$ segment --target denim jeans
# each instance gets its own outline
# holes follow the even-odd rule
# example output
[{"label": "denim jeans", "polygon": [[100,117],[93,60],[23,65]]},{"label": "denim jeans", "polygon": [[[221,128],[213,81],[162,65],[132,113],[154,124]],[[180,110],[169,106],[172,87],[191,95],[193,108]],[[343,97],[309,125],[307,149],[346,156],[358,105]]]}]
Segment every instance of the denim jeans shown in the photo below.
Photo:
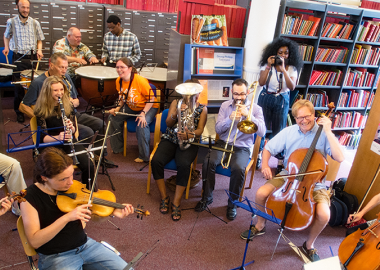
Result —
[{"label": "denim jeans", "polygon": [[127,264],[126,262],[112,251],[104,246],[100,243],[88,237],[87,242],[83,245],[75,249],[60,253],[49,255],[37,254],[39,255],[38,266],[40,270],[49,269],[71,270],[84,269],[93,270],[108,269],[121,270],[125,268]]},{"label": "denim jeans", "polygon": [[[238,199],[244,183],[245,170],[250,156],[250,149],[245,147],[234,147],[230,163],[231,172],[229,190],[231,192],[235,194],[230,194],[233,200]],[[215,186],[215,175],[216,167],[221,164],[223,152],[214,150],[212,150],[205,158],[202,167],[203,189],[202,201],[209,201],[213,200],[213,193]],[[215,144],[216,147],[225,148],[225,142],[219,139]],[[228,199],[228,207],[233,207],[233,203]],[[228,160],[229,154],[225,155],[225,160]],[[231,145],[228,145],[227,149],[231,149]]]},{"label": "denim jeans", "polygon": [[[140,126],[136,126],[136,135],[138,142],[139,158],[146,162],[150,161],[149,160],[150,152],[149,150],[150,146],[150,130],[149,126],[154,119],[158,109],[156,108],[151,108],[146,114],[145,118],[147,123],[147,126],[143,128]],[[114,116],[110,115],[108,119],[112,121],[109,130],[109,134],[113,134],[120,131],[120,133],[110,138],[111,147],[114,153],[119,153],[123,151],[124,142],[123,137],[123,127],[124,121],[133,116],[119,115]],[[126,105],[124,105],[124,112],[127,113],[139,115],[140,113],[131,109]]]},{"label": "denim jeans", "polygon": [[[277,96],[272,94],[268,94],[264,86],[260,94],[258,101],[258,105],[262,107],[265,123],[267,130],[272,130],[271,138],[273,137],[286,127],[287,116],[289,112],[289,92],[283,93]],[[260,151],[263,150],[265,141],[266,140],[262,139],[260,147]],[[277,158],[281,158],[280,156],[276,156]]]}]

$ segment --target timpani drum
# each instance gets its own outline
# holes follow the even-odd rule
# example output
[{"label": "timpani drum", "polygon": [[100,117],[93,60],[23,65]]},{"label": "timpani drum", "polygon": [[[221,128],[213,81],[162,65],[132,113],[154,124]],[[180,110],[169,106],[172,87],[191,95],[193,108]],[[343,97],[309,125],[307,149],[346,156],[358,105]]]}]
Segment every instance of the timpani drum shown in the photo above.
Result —
[{"label": "timpani drum", "polygon": [[[22,71],[20,75],[20,80],[23,81],[31,81],[32,74],[32,70],[31,69],[27,69],[27,70]],[[36,70],[38,71],[34,71],[34,74],[33,79],[36,79],[37,77],[45,72],[45,70]],[[21,84],[25,91],[25,93],[28,89],[30,85],[30,82],[26,83],[23,83]]]},{"label": "timpani drum", "polygon": [[103,66],[86,66],[75,69],[76,75],[80,77],[80,87],[79,92],[84,99],[91,105],[99,104],[103,102],[103,104],[106,98],[107,101],[114,101],[117,99],[116,80],[118,77],[118,75],[115,68]]}]

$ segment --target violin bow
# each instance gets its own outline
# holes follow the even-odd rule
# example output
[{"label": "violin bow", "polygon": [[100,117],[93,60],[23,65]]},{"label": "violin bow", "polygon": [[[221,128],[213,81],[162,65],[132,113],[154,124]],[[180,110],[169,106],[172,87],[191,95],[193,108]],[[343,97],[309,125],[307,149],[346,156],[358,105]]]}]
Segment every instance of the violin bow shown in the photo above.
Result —
[{"label": "violin bow", "polygon": [[105,135],[104,136],[103,144],[102,146],[100,155],[96,170],[94,177],[94,179],[92,183],[91,191],[89,197],[88,204],[91,204],[97,178],[101,163],[103,156],[104,149],[105,147],[106,141],[108,134],[111,121],[110,119],[108,122],[108,123]]},{"label": "violin bow", "polygon": [[291,174],[276,176],[271,179],[277,179],[293,177],[300,176],[315,174],[319,173],[323,173],[325,171],[321,170],[317,170],[309,172],[295,174]]}]

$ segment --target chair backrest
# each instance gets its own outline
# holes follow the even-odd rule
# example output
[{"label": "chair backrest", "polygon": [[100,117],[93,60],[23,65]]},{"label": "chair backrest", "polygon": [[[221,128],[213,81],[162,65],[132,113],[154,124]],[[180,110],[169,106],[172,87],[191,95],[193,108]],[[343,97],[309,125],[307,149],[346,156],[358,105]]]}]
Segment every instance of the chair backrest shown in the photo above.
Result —
[{"label": "chair backrest", "polygon": [[149,84],[155,96],[156,97],[157,97],[156,90],[156,86],[150,83]]},{"label": "chair backrest", "polygon": [[22,218],[22,216],[20,216],[17,221],[17,229],[25,252],[27,256],[33,256],[37,254],[35,250],[32,246],[30,246],[29,242],[26,236]]},{"label": "chair backrest", "polygon": [[161,118],[160,129],[161,133],[164,133],[165,132],[167,128],[166,121],[168,114],[169,109],[165,109],[162,113]]},{"label": "chair backrest", "polygon": [[[4,49],[4,47],[0,47],[0,63],[8,63],[6,62],[6,58],[5,56],[2,52]],[[9,64],[12,64],[13,51],[9,50],[8,57]]]}]

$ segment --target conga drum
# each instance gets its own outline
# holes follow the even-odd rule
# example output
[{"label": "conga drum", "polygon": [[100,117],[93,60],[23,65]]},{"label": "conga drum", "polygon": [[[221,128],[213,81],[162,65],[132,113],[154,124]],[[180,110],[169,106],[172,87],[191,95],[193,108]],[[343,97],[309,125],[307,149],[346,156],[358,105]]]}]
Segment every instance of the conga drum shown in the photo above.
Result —
[{"label": "conga drum", "polygon": [[[20,75],[20,80],[23,81],[31,81],[32,75],[32,71],[31,69],[27,69],[27,70],[22,71]],[[34,74],[33,79],[36,79],[37,77],[45,72],[45,70],[36,70],[38,71],[34,71]],[[28,83],[24,83],[20,85],[24,88],[25,92],[26,93],[30,85],[30,82],[26,82]]]},{"label": "conga drum", "polygon": [[114,101],[118,98],[116,87],[116,79],[119,78],[115,68],[103,66],[85,66],[79,68],[75,70],[76,75],[80,77],[80,85],[79,92],[83,98],[85,100],[91,105],[95,106],[100,105],[98,106],[104,105],[105,102],[109,103]]}]

